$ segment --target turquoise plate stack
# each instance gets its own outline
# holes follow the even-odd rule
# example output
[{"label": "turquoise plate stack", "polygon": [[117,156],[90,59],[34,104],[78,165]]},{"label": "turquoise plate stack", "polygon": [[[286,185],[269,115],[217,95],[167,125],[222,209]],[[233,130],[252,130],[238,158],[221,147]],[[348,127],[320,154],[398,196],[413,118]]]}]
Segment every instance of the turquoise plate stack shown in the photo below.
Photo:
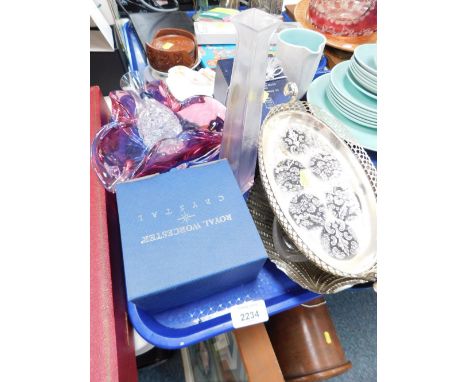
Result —
[{"label": "turquoise plate stack", "polygon": [[320,107],[332,115],[344,124],[355,139],[365,148],[377,152],[377,79],[376,44],[367,44],[357,47],[351,60],[342,62],[334,67],[331,72],[314,80],[307,91],[307,100],[310,104]]}]

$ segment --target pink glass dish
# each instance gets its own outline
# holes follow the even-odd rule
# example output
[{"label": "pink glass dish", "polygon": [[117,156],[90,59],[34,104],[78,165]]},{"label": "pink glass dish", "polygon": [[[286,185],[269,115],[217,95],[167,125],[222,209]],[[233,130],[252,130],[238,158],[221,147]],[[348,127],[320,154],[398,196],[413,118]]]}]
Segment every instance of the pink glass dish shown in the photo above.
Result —
[{"label": "pink glass dish", "polygon": [[92,145],[91,152],[92,165],[99,179],[106,189],[112,190],[117,183],[133,178],[141,167],[148,151],[137,131],[134,125],[130,123],[120,122],[115,121],[106,125],[97,133]]},{"label": "pink glass dish", "polygon": [[340,36],[362,36],[369,35],[375,32],[377,28],[377,0],[309,0],[308,18],[318,31]]},{"label": "pink glass dish", "polygon": [[155,81],[144,86],[141,90],[141,96],[151,98],[168,107],[178,119],[182,127],[182,131],[174,137],[169,137],[156,142],[152,147],[148,147],[138,129],[138,108],[144,107],[144,103],[137,92],[128,90],[118,90],[110,93],[112,108],[111,114],[113,121],[105,126],[96,134],[91,147],[91,159],[93,168],[104,187],[112,193],[116,184],[128,180],[148,175],[166,172],[174,168],[187,167],[217,159],[219,152],[226,109],[224,105],[213,98],[205,96],[198,96],[189,98],[179,103],[170,93],[164,82],[160,81]]}]

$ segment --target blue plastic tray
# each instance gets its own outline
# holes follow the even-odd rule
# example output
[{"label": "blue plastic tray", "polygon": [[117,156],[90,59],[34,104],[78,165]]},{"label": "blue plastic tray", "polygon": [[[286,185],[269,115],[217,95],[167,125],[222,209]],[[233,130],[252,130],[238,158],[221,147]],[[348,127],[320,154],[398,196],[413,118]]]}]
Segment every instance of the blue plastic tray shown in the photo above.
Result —
[{"label": "blue plastic tray", "polygon": [[[269,316],[273,315],[292,308],[320,296],[302,288],[277,269],[268,259],[255,281],[209,297],[205,299],[170,310],[152,315],[143,310],[139,309],[132,303],[128,303],[128,311],[129,317],[136,331],[148,342],[159,348],[172,349],[178,349],[210,338],[217,335],[234,329],[230,317],[230,307],[249,301],[264,299]],[[145,61],[141,53],[141,47],[137,40],[136,35],[128,22],[124,28],[131,53],[132,66],[134,70],[143,66]],[[317,77],[328,72],[326,58],[323,56],[315,76]],[[372,158],[376,163],[376,152]]]},{"label": "blue plastic tray", "polygon": [[276,314],[311,300],[319,296],[302,288],[277,269],[268,259],[263,268],[254,282],[240,286],[225,292],[213,295],[208,298],[167,311],[152,315],[138,308],[132,303],[128,303],[128,314],[135,329],[145,340],[157,347],[168,349],[178,349],[207,339],[217,335],[234,329],[230,317],[230,307],[247,301],[264,299],[269,316]]}]

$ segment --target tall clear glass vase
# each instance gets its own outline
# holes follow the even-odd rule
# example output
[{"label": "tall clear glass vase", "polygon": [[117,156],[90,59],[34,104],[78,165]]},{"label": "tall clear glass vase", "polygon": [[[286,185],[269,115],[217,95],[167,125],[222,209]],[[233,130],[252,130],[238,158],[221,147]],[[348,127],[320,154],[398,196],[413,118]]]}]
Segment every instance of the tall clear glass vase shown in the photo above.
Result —
[{"label": "tall clear glass vase", "polygon": [[220,153],[220,158],[227,158],[235,175],[242,192],[248,191],[253,184],[255,172],[259,131],[261,123],[262,103],[264,89],[270,38],[281,22],[278,18],[258,9],[249,9],[235,16],[231,19],[235,26],[238,34],[237,45],[226,107],[227,107]]}]

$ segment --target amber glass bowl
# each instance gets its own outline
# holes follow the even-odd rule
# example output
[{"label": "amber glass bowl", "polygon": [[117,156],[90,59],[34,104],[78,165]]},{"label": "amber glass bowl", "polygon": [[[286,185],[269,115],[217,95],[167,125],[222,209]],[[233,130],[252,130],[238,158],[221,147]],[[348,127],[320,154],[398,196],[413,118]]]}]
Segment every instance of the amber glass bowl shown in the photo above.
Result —
[{"label": "amber glass bowl", "polygon": [[172,66],[182,65],[190,68],[194,65],[198,58],[198,51],[196,39],[194,35],[186,30],[174,28],[165,28],[159,30],[154,36],[151,42],[146,43],[146,51],[149,63],[152,68],[161,72],[167,72]]}]

